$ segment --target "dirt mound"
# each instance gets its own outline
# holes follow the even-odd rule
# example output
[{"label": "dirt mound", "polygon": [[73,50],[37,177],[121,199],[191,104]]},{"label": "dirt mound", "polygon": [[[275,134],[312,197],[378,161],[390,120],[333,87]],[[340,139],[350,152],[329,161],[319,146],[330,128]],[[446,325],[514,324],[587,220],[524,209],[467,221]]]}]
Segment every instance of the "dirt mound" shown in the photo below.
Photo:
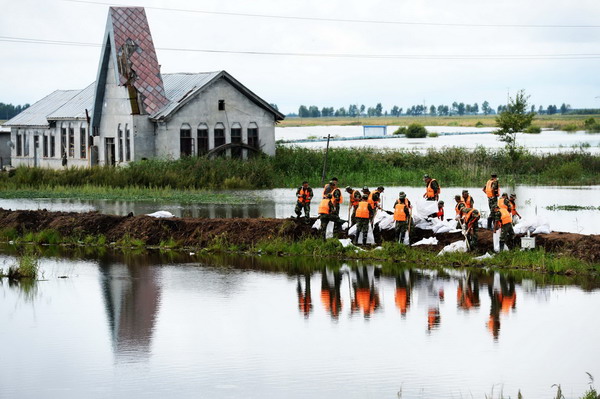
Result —
[{"label": "dirt mound", "polygon": [[[101,214],[94,212],[87,213],[36,211],[13,211],[0,209],[0,230],[14,229],[21,234],[52,229],[57,231],[63,236],[73,236],[83,238],[87,235],[104,235],[110,243],[127,237],[143,240],[147,245],[157,245],[170,239],[176,240],[180,245],[202,247],[207,245],[216,238],[225,238],[230,242],[242,245],[251,245],[259,241],[282,237],[294,239],[319,235],[311,228],[314,218],[309,224],[291,219],[243,218],[217,219],[176,218],[155,218],[147,216],[120,216]],[[586,261],[596,263],[600,262],[600,236],[554,232],[550,234],[536,236],[536,245],[543,248],[548,252],[570,255]],[[462,233],[446,233],[437,235],[438,245],[422,247],[433,252],[441,250],[444,246],[463,239]],[[478,252],[483,253],[493,251],[492,232],[488,230],[479,230]],[[375,231],[376,242],[394,240],[393,230]],[[415,242],[433,235],[431,231],[416,229],[411,233],[411,241]],[[340,238],[347,237],[343,233]]]}]

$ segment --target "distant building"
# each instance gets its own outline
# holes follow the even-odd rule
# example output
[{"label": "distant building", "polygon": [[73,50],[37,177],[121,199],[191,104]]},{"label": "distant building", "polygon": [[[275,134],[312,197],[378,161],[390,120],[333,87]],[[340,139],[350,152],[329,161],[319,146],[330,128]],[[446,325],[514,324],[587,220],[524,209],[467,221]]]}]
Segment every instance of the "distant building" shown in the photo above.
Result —
[{"label": "distant building", "polygon": [[210,151],[234,157],[245,157],[258,150],[270,155],[275,155],[274,126],[284,116],[226,72],[161,74],[156,54],[144,9],[139,7],[110,7],[96,82],[81,90],[56,90],[4,124],[11,129],[12,164],[60,168],[66,162],[67,166],[114,165],[149,158],[177,159],[181,157],[203,155]]}]

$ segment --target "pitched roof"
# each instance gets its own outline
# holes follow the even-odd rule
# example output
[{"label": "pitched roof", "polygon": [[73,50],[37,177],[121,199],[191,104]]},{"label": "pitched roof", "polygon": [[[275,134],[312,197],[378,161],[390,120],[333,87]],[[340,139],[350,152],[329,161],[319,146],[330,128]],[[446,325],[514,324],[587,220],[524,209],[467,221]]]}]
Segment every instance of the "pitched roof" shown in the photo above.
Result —
[{"label": "pitched roof", "polygon": [[116,59],[116,69],[119,73],[119,81],[120,85],[132,84],[141,96],[144,113],[153,114],[168,103],[160,73],[160,69],[145,11],[143,7],[110,7],[108,28],[112,34]]},{"label": "pitched roof", "polygon": [[47,120],[76,119],[81,119],[86,117],[85,110],[92,111],[95,83],[91,83],[86,89],[81,90],[63,105],[47,116]]},{"label": "pitched roof", "polygon": [[163,77],[169,103],[157,112],[149,116],[153,120],[159,120],[168,118],[191,99],[212,83],[221,78],[226,80],[258,106],[270,112],[274,115],[275,120],[283,120],[285,116],[275,109],[270,105],[247,88],[225,71],[215,71],[217,72],[199,73],[189,73],[163,74]]},{"label": "pitched roof", "polygon": [[43,127],[49,127],[47,116],[56,111],[75,96],[81,92],[81,90],[57,90],[38,101],[8,121],[3,126],[20,126]]}]

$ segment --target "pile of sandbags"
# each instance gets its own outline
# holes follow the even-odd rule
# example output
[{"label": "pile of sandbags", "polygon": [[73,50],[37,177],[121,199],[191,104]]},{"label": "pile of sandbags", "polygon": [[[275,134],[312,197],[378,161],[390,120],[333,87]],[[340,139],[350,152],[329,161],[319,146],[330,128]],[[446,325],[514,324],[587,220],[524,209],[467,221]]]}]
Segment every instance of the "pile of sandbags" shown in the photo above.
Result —
[{"label": "pile of sandbags", "polygon": [[547,219],[542,217],[534,217],[530,218],[524,218],[519,220],[517,224],[513,227],[515,234],[525,234],[528,232],[532,234],[549,234],[551,231],[549,223]]}]

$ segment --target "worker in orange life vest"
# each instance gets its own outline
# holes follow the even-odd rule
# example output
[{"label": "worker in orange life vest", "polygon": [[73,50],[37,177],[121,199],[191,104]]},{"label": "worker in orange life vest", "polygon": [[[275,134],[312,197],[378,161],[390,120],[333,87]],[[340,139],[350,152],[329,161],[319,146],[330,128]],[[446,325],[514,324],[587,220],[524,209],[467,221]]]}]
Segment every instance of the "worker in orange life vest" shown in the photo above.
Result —
[{"label": "worker in orange life vest", "polygon": [[[384,190],[384,186],[380,186],[375,190],[369,193],[368,201],[370,205],[375,211],[379,209],[381,209],[381,204],[380,206],[381,199],[381,195]],[[375,212],[372,214],[371,219],[375,216]]]},{"label": "worker in orange life vest", "polygon": [[468,240],[469,246],[472,250],[477,247],[478,237],[478,228],[480,216],[480,212],[476,209],[472,208],[468,208],[463,202],[457,206],[459,207],[462,225],[464,226],[466,235],[466,239]]},{"label": "worker in orange life vest", "polygon": [[400,243],[404,243],[405,236],[408,226],[408,222],[410,219],[410,215],[409,208],[403,200],[402,196],[403,192],[400,192],[399,199],[395,202],[394,207],[395,233],[395,240]]},{"label": "worker in orange life vest", "polygon": [[358,205],[362,198],[362,196],[359,190],[353,190],[350,186],[346,186],[346,192],[350,195],[349,199],[350,203],[349,205],[351,214],[350,225],[354,225],[356,221],[355,218],[356,208],[357,210]]},{"label": "worker in orange life vest", "polygon": [[492,225],[493,219],[491,214],[493,210],[494,206],[498,206],[498,199],[500,191],[498,181],[497,174],[493,173],[482,190],[483,190],[487,197],[490,211],[490,216],[488,217],[488,221],[487,225],[488,229],[492,229]]},{"label": "worker in orange life vest", "polygon": [[439,201],[438,204],[438,211],[429,215],[429,217],[434,218],[438,218],[443,221],[444,219],[444,201]]},{"label": "worker in orange life vest", "polygon": [[512,193],[513,194],[510,194],[509,200],[511,208],[511,213],[513,217],[513,223],[516,223],[517,220],[521,218],[522,218],[520,214],[517,212],[516,207],[516,194]]},{"label": "worker in orange life vest", "polygon": [[500,243],[500,251],[502,251],[505,245],[506,245],[509,250],[513,246],[514,236],[514,232],[512,222],[511,208],[509,205],[507,209],[503,208],[500,208],[497,204],[492,212],[492,216],[495,223],[495,227],[494,232],[501,228]]},{"label": "worker in orange life vest", "polygon": [[467,190],[466,189],[462,191],[462,199],[465,204],[468,208],[473,208],[474,206],[474,200]]},{"label": "worker in orange life vest", "polygon": [[498,204],[497,202],[498,207],[502,209],[502,208],[507,209],[510,204],[508,193],[504,192],[498,199]]},{"label": "worker in orange life vest", "polygon": [[356,222],[357,228],[354,241],[355,245],[358,244],[358,239],[361,232],[363,233],[362,238],[362,244],[366,246],[370,219],[374,213],[374,210],[368,201],[368,196],[364,194],[357,207],[356,214]]},{"label": "worker in orange life vest", "polygon": [[423,178],[426,185],[426,192],[423,196],[426,200],[431,201],[439,201],[439,195],[441,191],[439,184],[436,179],[432,179],[428,174],[425,174]]},{"label": "worker in orange life vest", "polygon": [[323,198],[325,198],[327,194],[332,194],[332,200],[333,210],[332,214],[339,217],[339,213],[340,205],[343,201],[342,193],[338,185],[338,179],[333,176],[329,183],[324,187]]},{"label": "worker in orange life vest", "polygon": [[455,214],[455,219],[458,219],[460,216],[460,207],[459,209],[460,204],[464,204],[466,206],[462,196],[458,195],[456,195],[455,198],[456,203],[455,208],[456,216]]},{"label": "worker in orange life vest", "polygon": [[305,220],[308,222],[310,218],[310,205],[311,201],[314,196],[312,188],[309,185],[307,181],[303,181],[302,186],[297,189],[296,193],[297,201],[295,209],[296,218],[299,219],[303,209],[304,210],[305,216]]},{"label": "worker in orange life vest", "polygon": [[325,240],[326,236],[326,228],[329,222],[332,221],[335,223],[337,219],[336,216],[333,212],[334,207],[332,201],[332,194],[328,193],[321,201],[318,210],[319,218],[321,222],[320,232]]}]

